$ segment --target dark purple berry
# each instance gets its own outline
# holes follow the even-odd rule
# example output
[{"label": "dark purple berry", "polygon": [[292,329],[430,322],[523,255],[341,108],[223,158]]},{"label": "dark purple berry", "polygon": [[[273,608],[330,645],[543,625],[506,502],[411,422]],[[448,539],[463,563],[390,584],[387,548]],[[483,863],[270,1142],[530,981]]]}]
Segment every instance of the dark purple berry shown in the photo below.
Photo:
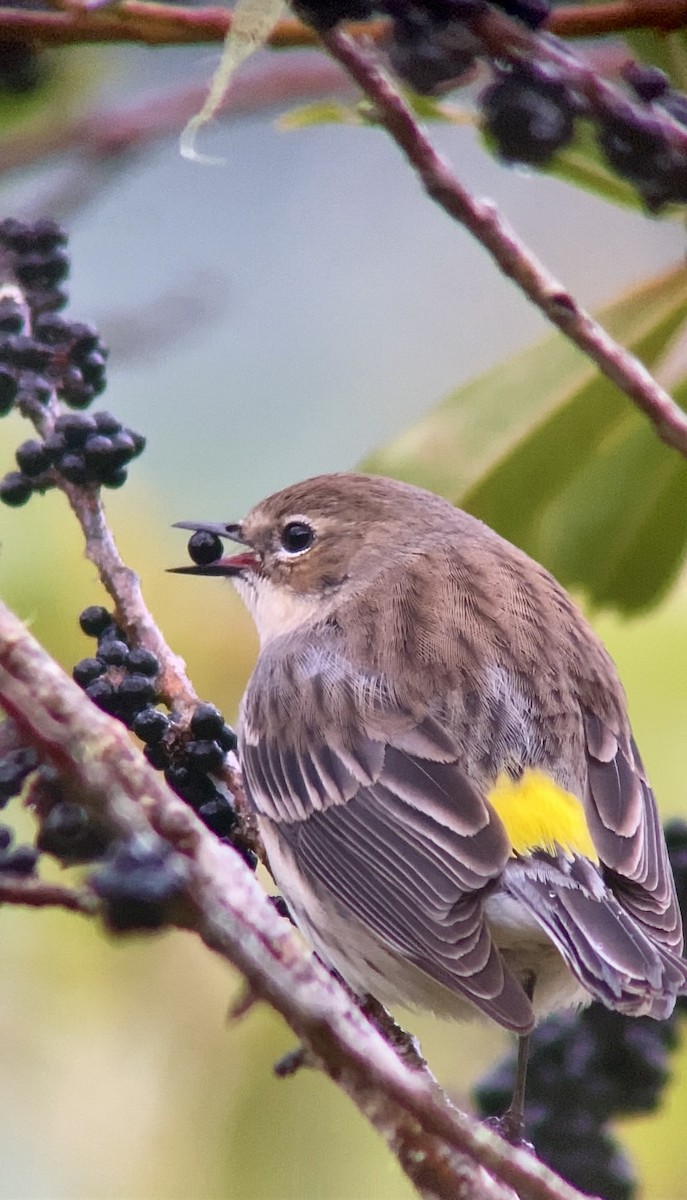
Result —
[{"label": "dark purple berry", "polygon": [[101,635],[114,623],[112,615],[102,606],[89,606],[81,612],[79,619],[79,623],[82,630],[87,636],[98,637]]},{"label": "dark purple berry", "polygon": [[224,726],[224,719],[219,709],[210,703],[201,703],[196,706],[190,720],[190,730],[195,737],[201,739],[210,739],[215,738],[221,733]]},{"label": "dark purple berry", "polygon": [[102,481],[103,477],[107,478],[117,467],[113,460],[111,439],[105,435],[98,433],[88,438],[84,449],[87,465],[89,470],[97,480]]},{"label": "dark purple berry", "polygon": [[393,24],[393,36],[389,48],[389,58],[394,71],[417,92],[430,94],[463,75],[473,66],[480,44],[465,22],[457,21],[444,14],[434,14],[424,9],[408,8],[399,13]]},{"label": "dark purple berry", "polygon": [[34,847],[22,845],[4,852],[0,857],[0,873],[9,873],[24,876],[29,876],[35,872],[39,854]]},{"label": "dark purple berry", "polygon": [[18,393],[18,384],[15,373],[5,366],[0,366],[0,417],[9,413],[13,406]]},{"label": "dark purple berry", "polygon": [[152,652],[144,648],[135,648],[130,651],[127,666],[130,671],[152,677],[157,675],[160,669],[160,664],[156,655]]},{"label": "dark purple berry", "polygon": [[99,646],[98,655],[99,659],[104,663],[108,665],[121,667],[125,665],[127,661],[129,653],[129,649],[124,641],[117,639],[112,639],[104,642]]},{"label": "dark purple berry", "polygon": [[152,681],[144,675],[138,674],[132,674],[126,676],[120,683],[118,690],[119,699],[123,709],[132,712],[141,710],[156,698],[156,690]]},{"label": "dark purple berry", "polygon": [[597,136],[603,153],[612,169],[636,187],[651,210],[657,210],[667,202],[687,202],[687,154],[671,144],[665,136],[660,120],[651,112],[638,112],[627,106],[604,116],[597,126]]},{"label": "dark purple berry", "polygon": [[154,745],[146,745],[143,752],[145,757],[152,767],[158,770],[165,770],[169,765],[169,753],[166,746],[161,743]]},{"label": "dark purple berry", "polygon": [[95,395],[95,390],[84,381],[81,371],[76,366],[70,366],[64,373],[59,385],[59,392],[65,403],[76,409],[86,408],[92,401]]},{"label": "dark purple berry", "polygon": [[51,348],[38,343],[32,336],[20,334],[7,337],[0,345],[0,354],[4,360],[11,363],[20,368],[31,370],[41,370],[50,365],[53,355]]},{"label": "dark purple berry", "polygon": [[137,715],[132,725],[133,733],[149,746],[157,745],[163,738],[169,726],[168,717],[161,711],[151,706],[147,706]]},{"label": "dark purple berry", "polygon": [[0,482],[0,501],[11,507],[19,507],[25,504],[30,497],[33,490],[31,480],[19,472],[8,472]]},{"label": "dark purple berry", "polygon": [[32,439],[21,444],[16,451],[15,457],[22,474],[32,478],[41,474],[51,467],[51,456],[43,441]]},{"label": "dark purple berry", "polygon": [[105,381],[105,371],[106,361],[104,356],[97,351],[93,351],[79,359],[79,364],[85,382],[93,387],[98,391],[103,389]]},{"label": "dark purple berry", "polygon": [[34,323],[34,329],[36,334],[42,341],[52,345],[64,345],[70,342],[69,324],[63,317],[50,313],[44,313],[39,316]]},{"label": "dark purple berry", "polygon": [[341,21],[359,21],[367,19],[373,13],[375,6],[370,0],[296,0],[293,6],[295,11],[300,18],[317,29],[328,30]]},{"label": "dark purple berry", "polygon": [[206,739],[189,741],[185,746],[185,754],[188,762],[194,769],[203,772],[211,772],[220,770],[224,761],[224,754],[220,746],[215,740]]},{"label": "dark purple berry", "polygon": [[177,763],[173,763],[165,771],[165,778],[170,787],[183,799],[189,804],[195,808],[215,797],[217,793],[215,786],[208,777]]},{"label": "dark purple berry", "polygon": [[140,455],[145,448],[146,444],[146,440],[145,436],[131,429],[127,429],[127,433],[133,441],[134,446],[133,457]]},{"label": "dark purple berry", "polygon": [[537,29],[547,20],[551,11],[551,4],[546,0],[498,0],[498,6],[509,15],[521,21],[531,29]]},{"label": "dark purple berry", "polygon": [[72,673],[73,678],[81,687],[85,687],[106,672],[106,665],[98,658],[91,657],[80,660],[74,667]]},{"label": "dark purple berry", "polygon": [[0,334],[16,334],[21,333],[24,328],[25,322],[23,313],[14,300],[8,298],[0,299]]},{"label": "dark purple berry", "polygon": [[6,850],[12,843],[14,835],[13,830],[8,826],[0,823],[0,851]]},{"label": "dark purple berry", "polygon": [[293,923],[293,919],[290,912],[288,905],[283,896],[277,894],[269,895],[269,900],[279,915]]},{"label": "dark purple berry", "polygon": [[115,466],[106,470],[100,471],[100,481],[102,485],[110,489],[117,489],[127,482],[128,475],[126,467],[122,466]]},{"label": "dark purple berry", "polygon": [[56,465],[61,475],[71,483],[78,486],[84,486],[88,481],[88,472],[86,466],[84,455],[76,451],[69,451],[62,456]]},{"label": "dark purple berry", "polygon": [[190,558],[197,565],[207,565],[221,558],[223,553],[223,543],[218,535],[204,531],[195,531],[189,539],[187,547]]},{"label": "dark purple berry", "polygon": [[198,814],[206,826],[219,837],[230,837],[237,824],[237,815],[229,801],[224,797],[218,794],[215,799],[207,801],[198,808]]},{"label": "dark purple berry", "polygon": [[225,754],[230,751],[235,751],[237,747],[237,736],[234,730],[229,725],[224,724],[221,731],[216,738]]},{"label": "dark purple berry", "polygon": [[645,66],[635,62],[629,62],[623,70],[622,74],[625,81],[632,89],[640,100],[647,102],[653,101],[664,95],[670,86],[668,76],[659,68],[652,66]]},{"label": "dark purple berry", "polygon": [[83,322],[74,322],[69,324],[69,334],[73,353],[82,357],[94,351],[100,351],[104,350],[98,331],[93,325]]},{"label": "dark purple berry", "polygon": [[45,440],[44,445],[51,462],[55,465],[65,452],[67,448],[64,436],[60,433],[53,431]]},{"label": "dark purple berry", "polygon": [[55,422],[55,432],[62,436],[66,445],[71,449],[79,449],[84,447],[90,435],[94,433],[96,426],[93,417],[87,414],[65,413],[59,416]]},{"label": "dark purple berry", "polygon": [[115,466],[122,466],[129,462],[134,455],[135,451],[135,445],[133,439],[126,430],[123,430],[111,436],[110,442],[111,446],[111,460]]},{"label": "dark purple berry", "polygon": [[104,646],[115,640],[126,642],[126,636],[123,630],[115,623],[112,617],[111,622],[103,631],[99,638],[99,648]]},{"label": "dark purple berry", "polygon": [[112,683],[104,677],[95,680],[85,688],[85,692],[94,703],[105,712],[112,713],[117,705],[116,689]]},{"label": "dark purple berry", "polygon": [[236,845],[234,848],[239,852],[244,861],[251,871],[256,871],[259,861],[256,853],[252,850],[242,845]]},{"label": "dark purple berry", "polygon": [[64,280],[69,270],[69,260],[67,254],[63,251],[55,249],[47,255],[40,253],[23,255],[16,264],[15,270],[18,281],[28,288],[53,288]]},{"label": "dark purple berry", "polygon": [[169,919],[171,903],[181,894],[187,880],[188,870],[185,860],[153,833],[135,835],[124,842],[120,842],[109,851],[103,863],[90,878],[92,889],[105,903],[105,919],[110,929],[117,932],[158,928]]},{"label": "dark purple berry", "polygon": [[94,421],[99,432],[106,434],[114,434],[120,431],[122,427],[121,423],[114,415],[107,411],[100,411],[93,414]]},{"label": "dark purple berry", "polygon": [[97,825],[85,808],[75,803],[63,801],[54,806],[43,820],[37,839],[37,846],[40,851],[48,853],[68,864],[85,863],[101,857],[105,852],[110,840],[105,831]]},{"label": "dark purple berry", "polygon": [[516,70],[498,79],[481,95],[480,102],[483,113],[485,130],[494,141],[499,156],[508,162],[522,162],[537,166],[544,166],[556,151],[561,149],[573,139],[576,109],[567,84],[545,68],[528,66]]}]

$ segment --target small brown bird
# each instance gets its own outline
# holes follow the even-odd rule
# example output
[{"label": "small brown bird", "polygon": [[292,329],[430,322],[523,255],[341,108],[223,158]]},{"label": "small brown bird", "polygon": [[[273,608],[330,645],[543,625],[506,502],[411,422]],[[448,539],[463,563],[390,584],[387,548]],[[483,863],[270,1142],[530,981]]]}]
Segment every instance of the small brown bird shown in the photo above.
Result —
[{"label": "small brown bird", "polygon": [[431,493],[389,479],[337,473],[288,487],[257,505],[240,524],[182,523],[242,544],[241,553],[181,571],[230,577],[256,622],[262,648],[240,709],[239,744],[247,794],[256,811],[272,872],[298,924],[322,959],[338,971],[355,992],[460,1018],[479,1011],[523,1037],[551,1010],[596,1000],[625,1014],[666,1018],[687,986],[680,915],[656,804],[631,732],[622,688],[611,659],[568,595],[543,568],[480,522]]}]

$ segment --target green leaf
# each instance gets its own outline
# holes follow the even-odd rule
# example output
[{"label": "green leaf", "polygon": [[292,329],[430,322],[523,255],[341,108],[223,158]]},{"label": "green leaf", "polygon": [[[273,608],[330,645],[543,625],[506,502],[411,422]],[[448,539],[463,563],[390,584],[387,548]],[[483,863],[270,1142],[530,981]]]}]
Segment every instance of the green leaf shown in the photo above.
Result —
[{"label": "green leaf", "polygon": [[281,130],[289,132],[320,125],[331,124],[363,125],[367,123],[360,109],[359,104],[346,104],[333,101],[318,101],[297,106],[280,115],[276,122],[276,127]]},{"label": "green leaf", "polygon": [[[660,442],[644,415],[562,335],[555,335],[465,385],[389,446],[366,459],[365,470],[395,476],[436,491],[473,512],[550,568],[566,585],[583,587],[593,602],[632,611],[654,603],[674,578],[682,560],[687,539],[687,462]],[[682,267],[638,289],[602,312],[601,321],[611,334],[653,368],[687,318],[687,274]],[[687,399],[687,381],[676,394]]]}]

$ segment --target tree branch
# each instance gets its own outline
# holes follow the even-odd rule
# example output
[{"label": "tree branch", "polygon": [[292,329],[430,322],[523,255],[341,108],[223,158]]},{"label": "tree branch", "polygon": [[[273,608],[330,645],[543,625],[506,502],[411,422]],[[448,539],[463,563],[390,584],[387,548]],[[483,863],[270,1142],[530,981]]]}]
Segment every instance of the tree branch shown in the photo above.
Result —
[{"label": "tree branch", "polygon": [[[5,32],[25,37],[42,46],[107,43],[141,43],[147,46],[218,43],[224,40],[232,19],[231,11],[220,7],[187,8],[173,4],[149,3],[144,0],[124,0],[119,4],[96,9],[74,4],[57,11],[50,11],[0,7],[0,27]],[[687,0],[610,0],[610,3],[562,5],[551,13],[543,28],[560,37],[588,37],[650,27],[666,33],[682,28],[687,21]],[[276,49],[315,46],[319,38],[310,27],[293,18],[278,21],[269,39],[269,45]],[[380,41],[387,35],[388,23],[385,19],[347,25],[347,30],[353,38]]]},{"label": "tree branch", "polygon": [[347,70],[374,106],[378,121],[389,133],[416,171],[427,193],[452,217],[467,228],[490,254],[502,272],[514,282],[548,319],[590,358],[609,379],[621,389],[651,421],[661,439],[687,457],[687,416],[638,359],[620,345],[580,306],[572,295],[536,258],[489,201],[477,200],[463,187],[447,162],[439,155],[407,104],[381,68],[374,54],[358,45],[341,28],[322,34],[322,42],[328,50]]},{"label": "tree branch", "polygon": [[4,605],[0,604],[0,703],[25,738],[74,785],[83,804],[104,815],[126,836],[151,828],[184,857],[188,870],[185,894],[188,907],[179,923],[196,931],[206,944],[240,970],[254,993],[279,1011],[323,1067],[385,1139],[421,1196],[448,1200],[467,1195],[485,1200],[514,1200],[512,1188],[522,1200],[583,1200],[579,1194],[526,1151],[514,1150],[487,1128],[453,1108],[426,1073],[402,1061],[334,979],[303,946],[289,923],[281,919],[240,856],[210,833],[134,747],[123,726],[97,709]]}]

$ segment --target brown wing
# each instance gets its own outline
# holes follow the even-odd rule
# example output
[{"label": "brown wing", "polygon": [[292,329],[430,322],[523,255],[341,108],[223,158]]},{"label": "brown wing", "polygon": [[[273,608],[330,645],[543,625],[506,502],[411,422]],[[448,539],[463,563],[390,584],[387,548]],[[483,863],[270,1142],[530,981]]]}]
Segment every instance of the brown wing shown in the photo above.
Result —
[{"label": "brown wing", "polygon": [[647,779],[634,739],[619,737],[596,715],[586,711],[584,718],[588,760],[587,820],[596,847],[605,869],[604,874],[608,884],[622,906],[655,942],[680,954],[683,947],[682,923],[671,869],[654,795]]},{"label": "brown wing", "polygon": [[[253,804],[292,849],[309,889],[323,902],[354,918],[387,948],[448,989],[463,996],[505,1027],[523,1033],[533,1024],[532,1008],[521,986],[508,971],[493,943],[483,915],[484,892],[502,871],[511,850],[503,827],[449,756],[446,735],[430,721],[401,731],[400,714],[391,714],[396,734],[386,743],[366,736],[358,727],[348,726],[345,745],[322,711],[318,728],[300,729],[300,744],[290,741],[283,722],[277,739],[268,735],[243,737],[241,750],[247,790]],[[277,880],[287,899],[289,880]],[[247,712],[246,729],[251,729],[251,712]]]}]

